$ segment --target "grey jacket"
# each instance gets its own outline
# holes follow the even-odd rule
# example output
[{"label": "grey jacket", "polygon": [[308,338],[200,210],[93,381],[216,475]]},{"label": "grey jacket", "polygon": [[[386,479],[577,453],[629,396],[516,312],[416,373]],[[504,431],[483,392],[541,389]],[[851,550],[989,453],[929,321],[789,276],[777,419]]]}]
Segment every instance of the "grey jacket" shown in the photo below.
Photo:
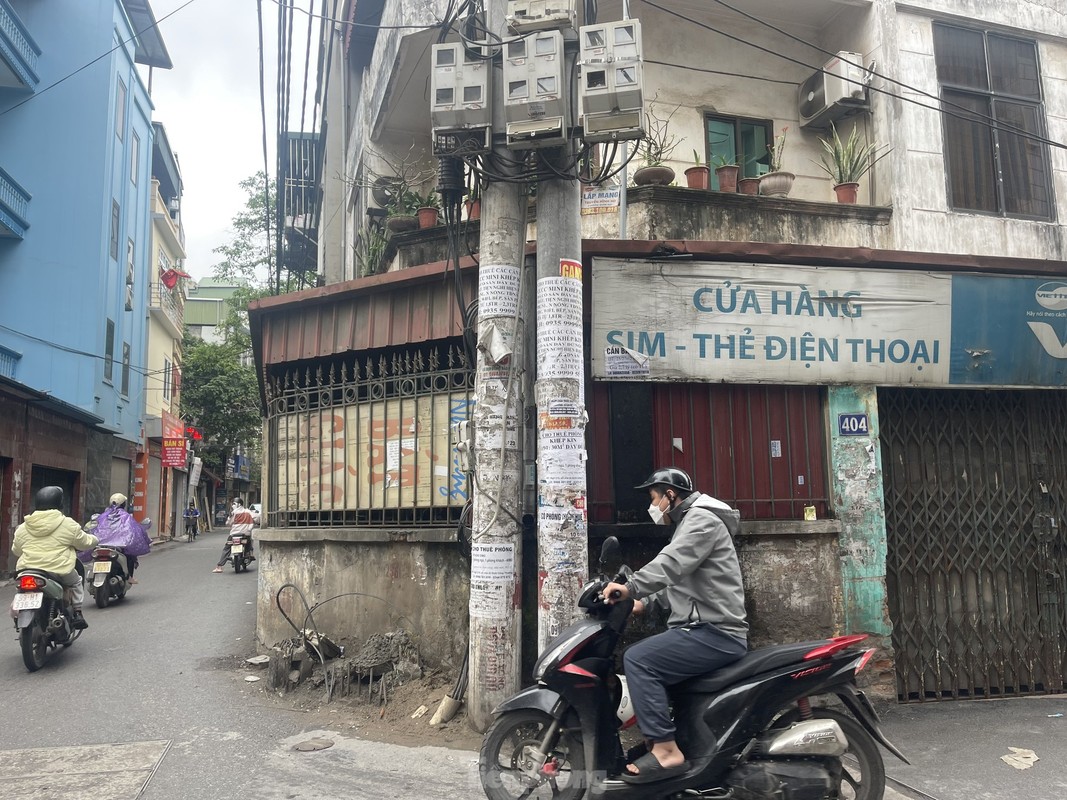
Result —
[{"label": "grey jacket", "polygon": [[739,513],[717,499],[695,491],[669,514],[676,527],[670,541],[652,561],[634,573],[626,584],[631,596],[653,605],[665,605],[670,609],[669,628],[709,623],[742,641],[747,641],[747,624],[741,573],[732,538],[740,529]]}]

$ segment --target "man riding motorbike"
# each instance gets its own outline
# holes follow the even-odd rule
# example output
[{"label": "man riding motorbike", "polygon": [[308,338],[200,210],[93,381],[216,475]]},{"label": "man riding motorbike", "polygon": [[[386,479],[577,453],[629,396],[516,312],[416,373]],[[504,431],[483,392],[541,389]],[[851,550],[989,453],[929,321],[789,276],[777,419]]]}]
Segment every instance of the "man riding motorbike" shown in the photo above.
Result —
[{"label": "man riding motorbike", "polygon": [[667,687],[694,676],[706,674],[740,659],[747,651],[747,623],[741,574],[732,536],[739,531],[739,514],[723,502],[694,490],[690,476],[678,468],[660,468],[635,489],[647,489],[651,499],[649,513],[656,524],[677,526],[670,541],[650,563],[633,573],[627,584],[609,583],[601,594],[608,604],[633,597],[637,614],[656,604],[669,607],[668,631],[643,639],[624,653],[624,668],[638,724],[651,749],[628,765],[622,780],[637,784],[665,779],[687,771],[690,766],[675,741],[676,729],[669,712]]},{"label": "man riding motorbike", "polygon": [[196,508],[194,500],[190,500],[187,509],[184,510],[183,517],[185,522],[186,534],[193,539],[197,538],[198,534],[198,522],[200,515],[200,511]]},{"label": "man riding motorbike", "polygon": [[236,535],[247,536],[249,541],[248,552],[248,561],[255,560],[252,550],[252,534],[254,523],[254,518],[250,511],[244,507],[241,499],[237,497],[234,501],[231,514],[226,523],[231,526],[229,533],[226,538],[221,558],[213,570],[214,573],[221,573],[226,562],[231,556],[231,538]]},{"label": "man riding motorbike", "polygon": [[16,570],[36,569],[55,574],[59,583],[71,590],[73,624],[76,629],[85,630],[88,626],[82,612],[84,597],[83,575],[76,557],[77,551],[90,549],[98,545],[98,537],[83,531],[78,522],[62,514],[63,490],[57,486],[45,486],[35,494],[35,509],[16,530],[11,551],[18,556]]}]

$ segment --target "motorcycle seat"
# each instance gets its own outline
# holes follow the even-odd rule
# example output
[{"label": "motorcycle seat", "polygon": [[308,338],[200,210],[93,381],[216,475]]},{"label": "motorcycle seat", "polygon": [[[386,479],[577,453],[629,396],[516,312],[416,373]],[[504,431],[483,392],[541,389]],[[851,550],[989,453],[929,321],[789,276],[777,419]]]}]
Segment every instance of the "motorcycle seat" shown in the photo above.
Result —
[{"label": "motorcycle seat", "polygon": [[709,674],[688,679],[671,687],[672,692],[687,694],[704,694],[717,692],[730,685],[752,675],[789,665],[803,662],[804,655],[814,649],[826,644],[826,640],[820,640],[767,647],[751,651],[735,662],[723,668]]}]

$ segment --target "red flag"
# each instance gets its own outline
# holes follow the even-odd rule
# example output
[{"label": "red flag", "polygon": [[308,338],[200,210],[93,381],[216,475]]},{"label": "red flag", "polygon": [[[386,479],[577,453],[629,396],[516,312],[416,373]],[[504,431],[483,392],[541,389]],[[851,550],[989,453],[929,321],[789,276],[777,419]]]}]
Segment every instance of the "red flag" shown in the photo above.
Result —
[{"label": "red flag", "polygon": [[192,276],[178,269],[171,268],[160,274],[160,279],[165,286],[169,289],[173,289],[179,278],[191,278]]}]

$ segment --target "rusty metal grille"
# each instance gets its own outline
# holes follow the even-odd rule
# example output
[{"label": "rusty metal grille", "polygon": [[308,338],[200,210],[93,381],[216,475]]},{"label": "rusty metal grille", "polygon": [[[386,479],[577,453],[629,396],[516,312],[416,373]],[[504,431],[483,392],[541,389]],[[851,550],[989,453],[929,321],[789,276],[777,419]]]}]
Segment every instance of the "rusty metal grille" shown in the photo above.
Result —
[{"label": "rusty metal grille", "polygon": [[899,698],[906,701],[1018,695],[1063,691],[1065,678],[1067,563],[1065,557],[1063,515],[1067,509],[1067,393],[1052,391],[953,391],[881,389],[879,399],[888,544],[887,579]]},{"label": "rusty metal grille", "polygon": [[323,368],[291,368],[267,380],[269,496],[267,524],[274,527],[380,526],[384,525],[455,526],[470,492],[451,440],[451,425],[469,419],[475,377],[460,347],[431,347],[337,362]]}]

